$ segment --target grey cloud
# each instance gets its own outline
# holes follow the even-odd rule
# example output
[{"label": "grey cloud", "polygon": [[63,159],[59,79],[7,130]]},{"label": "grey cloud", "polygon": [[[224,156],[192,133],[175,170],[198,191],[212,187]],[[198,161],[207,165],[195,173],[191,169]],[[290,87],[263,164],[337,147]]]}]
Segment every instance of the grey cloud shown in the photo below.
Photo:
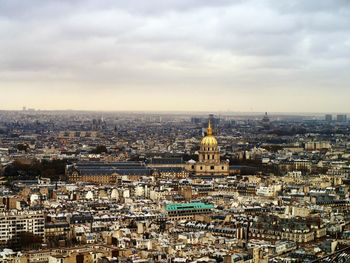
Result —
[{"label": "grey cloud", "polygon": [[35,81],[95,83],[109,84],[115,88],[128,86],[132,89],[140,90],[145,86],[154,86],[160,90],[166,86],[217,86],[227,89],[231,87],[240,88],[247,84],[252,90],[261,88],[261,80],[265,81],[266,86],[276,86],[285,83],[295,83],[299,86],[324,85],[329,79],[336,88],[336,74],[340,75],[338,82],[341,90],[349,80],[345,73],[350,70],[349,54],[350,36],[350,10],[349,1],[333,0],[266,1],[254,0],[243,1],[179,0],[151,0],[147,1],[135,0],[124,1],[100,0],[63,0],[59,1],[19,0],[2,0],[0,4],[0,47],[2,51],[0,55],[0,76],[3,81]]},{"label": "grey cloud", "polygon": [[347,10],[350,6],[350,2],[347,0],[329,0],[307,1],[301,1],[297,0],[281,1],[269,0],[270,6],[274,6],[280,10],[285,13],[304,13],[327,12],[340,12],[340,13],[344,11],[349,12]]}]

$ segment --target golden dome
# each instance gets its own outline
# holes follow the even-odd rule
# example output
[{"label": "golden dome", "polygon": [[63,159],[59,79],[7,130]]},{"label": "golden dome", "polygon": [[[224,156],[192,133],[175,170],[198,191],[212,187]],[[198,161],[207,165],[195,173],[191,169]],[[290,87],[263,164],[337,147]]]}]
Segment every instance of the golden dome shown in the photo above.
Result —
[{"label": "golden dome", "polygon": [[201,144],[201,145],[209,147],[213,147],[217,146],[218,143],[217,142],[216,138],[214,136],[210,135],[209,135],[207,136],[206,136],[202,139]]},{"label": "golden dome", "polygon": [[201,142],[201,145],[209,147],[214,147],[218,145],[216,144],[218,144],[216,139],[213,135],[211,125],[210,119],[209,121],[207,131],[207,136],[204,137]]}]

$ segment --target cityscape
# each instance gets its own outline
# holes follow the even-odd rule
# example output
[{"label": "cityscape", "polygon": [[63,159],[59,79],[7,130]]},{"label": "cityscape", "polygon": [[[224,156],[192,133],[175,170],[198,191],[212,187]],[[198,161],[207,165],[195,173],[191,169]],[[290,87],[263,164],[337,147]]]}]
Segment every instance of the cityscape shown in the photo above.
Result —
[{"label": "cityscape", "polygon": [[112,0],[0,0],[0,263],[297,263],[350,262],[350,0],[232,0],[130,0],[126,1]]},{"label": "cityscape", "polygon": [[[214,262],[347,262],[350,234],[349,163],[350,125],[345,114],[318,116],[272,115],[267,113],[258,115],[204,115],[137,113],[60,112],[43,112],[24,108],[20,111],[2,111],[0,127],[1,149],[1,247],[1,259],[8,262]],[[321,261],[330,255],[346,261]]]}]

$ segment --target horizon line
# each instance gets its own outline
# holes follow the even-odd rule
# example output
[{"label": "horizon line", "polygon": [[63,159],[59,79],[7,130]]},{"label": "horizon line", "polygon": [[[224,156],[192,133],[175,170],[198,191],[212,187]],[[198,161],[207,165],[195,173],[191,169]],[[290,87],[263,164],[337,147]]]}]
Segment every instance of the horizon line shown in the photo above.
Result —
[{"label": "horizon line", "polygon": [[309,115],[344,114],[350,114],[350,112],[322,112],[300,111],[245,111],[215,110],[157,110],[99,110],[77,109],[45,109],[27,108],[26,110],[20,109],[0,109],[0,111],[5,112],[21,112],[25,113],[25,112],[29,113],[40,112],[70,112],[93,113],[130,113],[145,114],[149,113],[172,114],[179,114],[177,113],[186,114],[212,114],[216,115],[225,114],[264,114],[267,112],[268,115],[275,114],[302,115],[309,114]]}]

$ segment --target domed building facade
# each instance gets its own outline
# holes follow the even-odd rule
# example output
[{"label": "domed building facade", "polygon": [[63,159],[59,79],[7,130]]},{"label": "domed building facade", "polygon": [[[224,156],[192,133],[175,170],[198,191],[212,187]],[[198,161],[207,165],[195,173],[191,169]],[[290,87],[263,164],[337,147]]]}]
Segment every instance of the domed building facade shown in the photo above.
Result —
[{"label": "domed building facade", "polygon": [[217,140],[213,134],[213,133],[210,121],[209,120],[207,131],[207,135],[202,138],[200,146],[199,154],[199,158],[198,162],[190,161],[186,165],[187,170],[194,176],[215,177],[221,177],[229,175],[229,161],[220,161],[220,154]]}]

